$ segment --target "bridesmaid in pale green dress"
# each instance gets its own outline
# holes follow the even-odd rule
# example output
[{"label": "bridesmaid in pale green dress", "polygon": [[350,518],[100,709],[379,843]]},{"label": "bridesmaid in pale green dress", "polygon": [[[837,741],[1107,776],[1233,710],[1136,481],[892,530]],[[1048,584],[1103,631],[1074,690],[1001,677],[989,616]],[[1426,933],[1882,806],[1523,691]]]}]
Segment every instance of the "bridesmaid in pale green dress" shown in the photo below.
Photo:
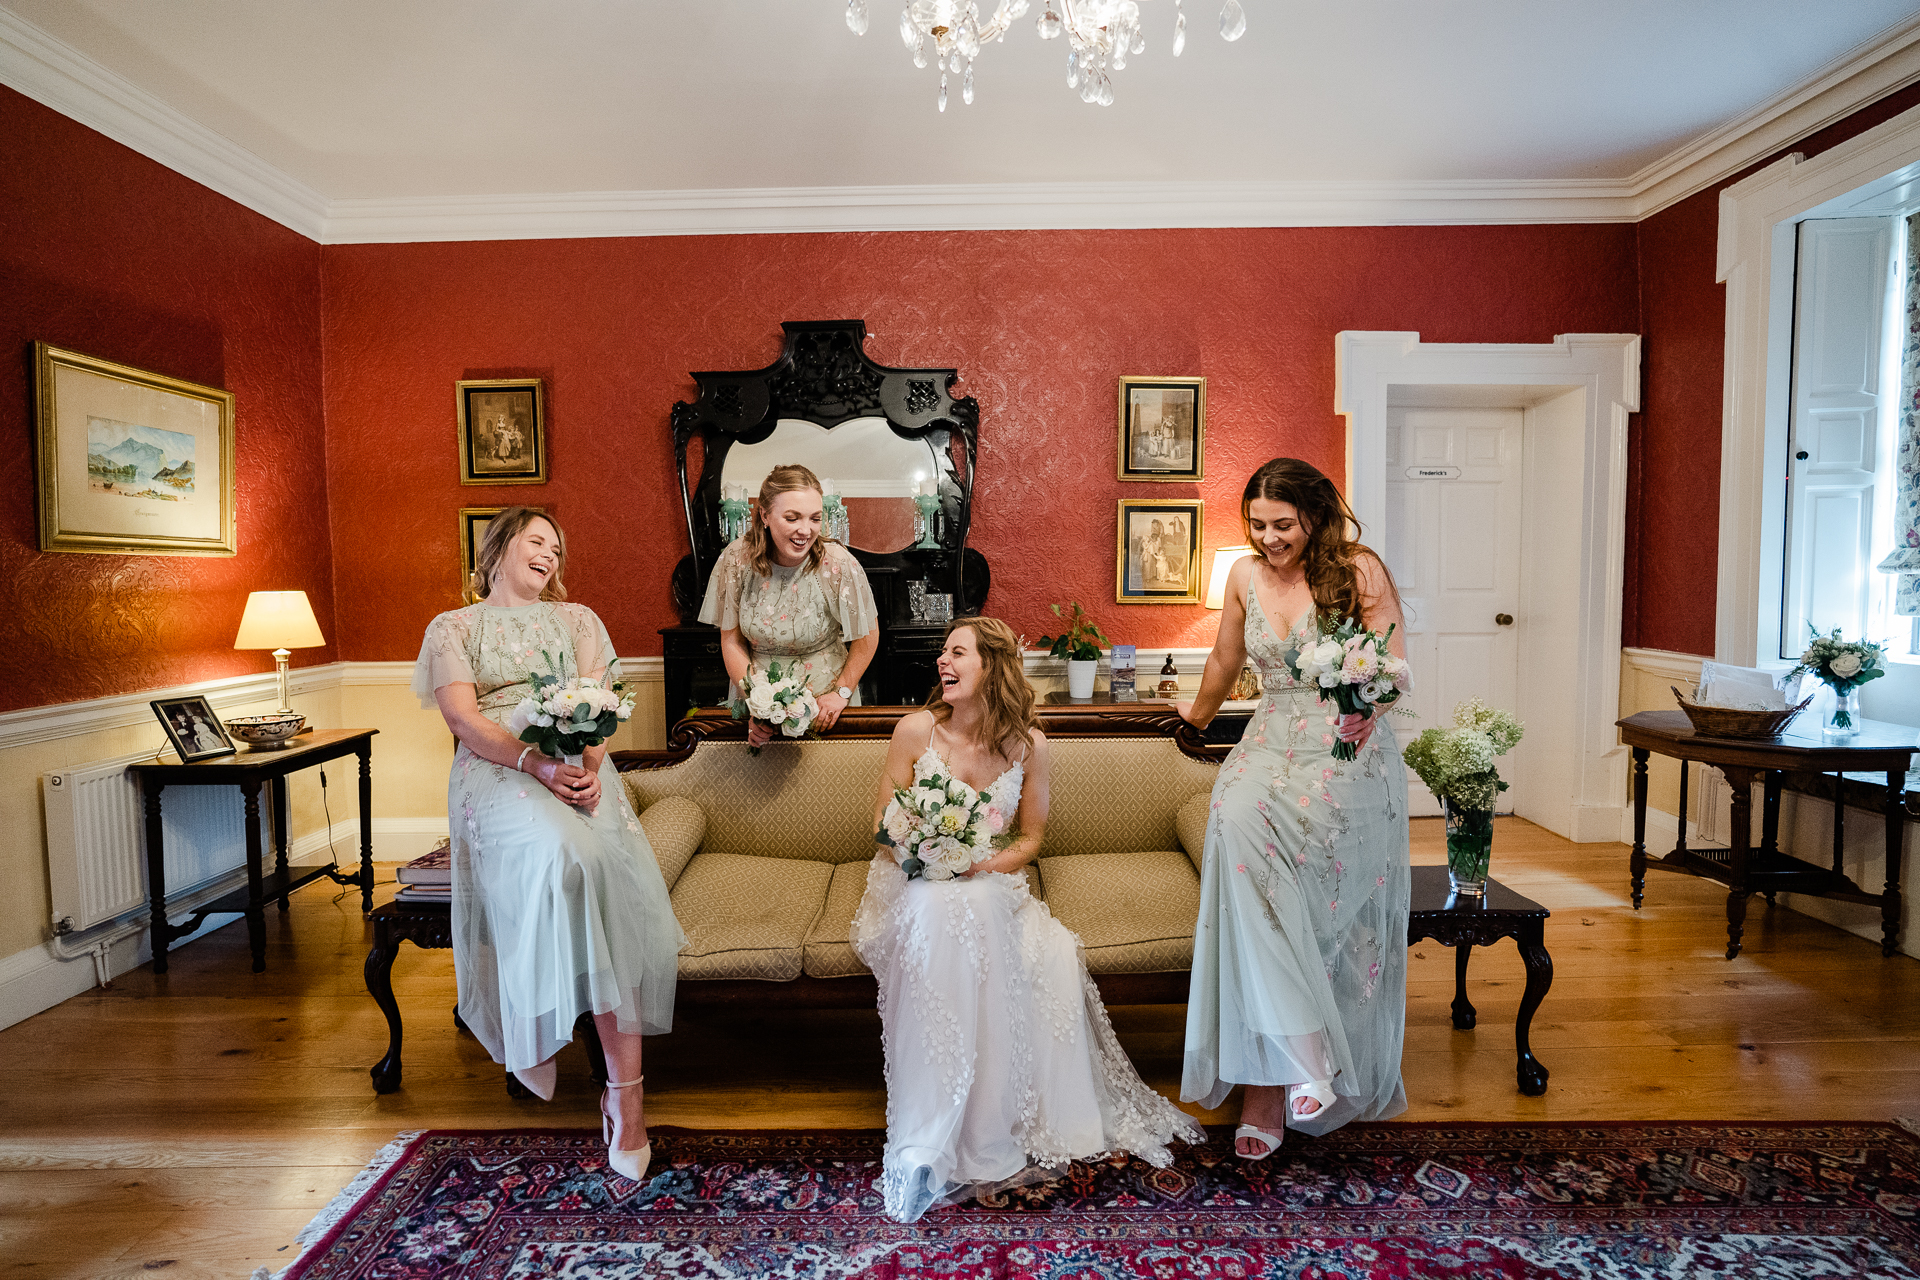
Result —
[{"label": "bridesmaid in pale green dress", "polygon": [[[1241,740],[1222,764],[1208,817],[1188,1014],[1181,1099],[1218,1108],[1236,1083],[1246,1086],[1235,1149],[1245,1159],[1264,1159],[1278,1148],[1286,1126],[1320,1135],[1352,1120],[1382,1120],[1406,1109],[1401,1074],[1410,878],[1405,769],[1393,730],[1374,717],[1342,716],[1309,685],[1294,684],[1284,655],[1346,617],[1379,632],[1403,620],[1393,578],[1379,557],[1354,539],[1357,523],[1331,481],[1304,461],[1276,458],[1254,473],[1243,493],[1242,516],[1255,555],[1234,565],[1219,630],[1197,697],[1179,712],[1198,727],[1209,723],[1247,659],[1260,669],[1265,692]],[[1342,762],[1331,754],[1336,739],[1357,745],[1357,759]],[[1397,628],[1390,648],[1405,657]]]},{"label": "bridesmaid in pale green dress", "polygon": [[[751,672],[765,673],[771,662],[798,671],[820,706],[813,727],[826,731],[856,698],[858,685],[878,646],[877,607],[863,568],[848,549],[822,536],[823,496],[821,481],[804,465],[776,466],[764,480],[749,530],[720,554],[698,619],[721,628],[721,653],[730,679],[738,688]],[[749,724],[749,742],[758,747],[770,739],[771,727],[756,719]]]},{"label": "bridesmaid in pale green dress", "polygon": [[643,1178],[650,1155],[641,1088],[642,1036],[671,1030],[679,951],[684,942],[658,864],[603,746],[588,748],[580,766],[548,756],[518,740],[504,722],[530,690],[530,673],[617,679],[617,658],[607,631],[589,608],[564,602],[565,543],[550,516],[515,507],[493,518],[478,554],[473,588],[480,602],[437,616],[427,628],[412,687],[425,706],[437,706],[459,742],[450,774],[448,808],[453,866],[452,924],[460,1016],[487,1051],[544,1099],[555,1091],[554,1056],[572,1036],[578,1016],[591,1013],[607,1060],[608,1084],[601,1103],[611,1168],[630,1178]]}]

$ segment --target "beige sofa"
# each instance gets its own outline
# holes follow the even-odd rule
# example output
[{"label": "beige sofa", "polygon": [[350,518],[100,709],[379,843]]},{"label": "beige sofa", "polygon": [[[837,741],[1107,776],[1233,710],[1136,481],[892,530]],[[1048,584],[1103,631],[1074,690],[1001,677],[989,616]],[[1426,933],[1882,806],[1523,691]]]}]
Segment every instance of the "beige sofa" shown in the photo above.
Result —
[{"label": "beige sofa", "polygon": [[[872,821],[889,734],[905,708],[851,708],[830,737],[798,743],[777,742],[751,757],[740,725],[718,713],[702,713],[679,723],[669,751],[617,753],[616,760],[662,868],[677,915],[689,938],[680,958],[680,1003],[790,1003],[855,1006],[873,1001],[875,983],[847,940],[873,854]],[[1041,855],[1027,871],[1033,891],[1084,943],[1090,969],[1109,1001],[1183,1001],[1199,897],[1198,871],[1209,797],[1222,748],[1206,746],[1161,703],[1111,711],[1043,707],[1042,724],[1052,744],[1051,814]]]}]

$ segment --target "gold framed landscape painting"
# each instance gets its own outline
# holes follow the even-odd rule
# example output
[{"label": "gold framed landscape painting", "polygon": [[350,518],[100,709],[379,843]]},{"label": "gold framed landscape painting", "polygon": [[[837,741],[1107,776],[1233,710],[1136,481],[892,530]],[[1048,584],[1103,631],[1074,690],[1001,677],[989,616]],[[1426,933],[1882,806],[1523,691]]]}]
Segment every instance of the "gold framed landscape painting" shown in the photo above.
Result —
[{"label": "gold framed landscape painting", "polygon": [[230,556],[236,553],[234,438],[234,396],[229,392],[36,342],[34,348],[39,546],[42,551],[89,553]]},{"label": "gold framed landscape painting", "polygon": [[1194,482],[1204,479],[1205,377],[1130,377],[1119,379],[1119,479],[1123,481]]},{"label": "gold framed landscape painting", "polygon": [[543,380],[525,378],[456,381],[458,439],[462,485],[514,484],[544,484],[547,480]]},{"label": "gold framed landscape painting", "polygon": [[1201,531],[1204,503],[1198,499],[1155,500],[1147,499],[1120,499],[1117,524],[1116,602],[1124,604],[1198,604],[1201,599]]}]

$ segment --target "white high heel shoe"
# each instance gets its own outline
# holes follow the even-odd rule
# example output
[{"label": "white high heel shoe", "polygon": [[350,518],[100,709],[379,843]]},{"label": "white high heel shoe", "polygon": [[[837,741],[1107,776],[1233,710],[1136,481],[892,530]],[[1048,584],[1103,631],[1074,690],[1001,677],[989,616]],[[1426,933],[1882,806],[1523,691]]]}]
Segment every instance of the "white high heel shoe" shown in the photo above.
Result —
[{"label": "white high heel shoe", "polygon": [[[1288,1086],[1288,1104],[1289,1114],[1292,1119],[1304,1120],[1320,1113],[1336,1101],[1336,1095],[1331,1086],[1331,1081],[1310,1081],[1306,1083]],[[1299,1104],[1309,1101],[1317,1104],[1310,1110],[1302,1111]]]},{"label": "white high heel shoe", "polygon": [[[603,1140],[608,1146],[608,1166],[623,1176],[636,1181],[643,1181],[650,1162],[651,1140],[638,1149],[622,1149],[615,1146],[615,1127],[613,1118],[607,1110],[607,1094],[603,1093],[601,1108],[603,1123]],[[644,1076],[629,1082],[606,1081],[606,1091],[639,1085],[644,1081]]]}]

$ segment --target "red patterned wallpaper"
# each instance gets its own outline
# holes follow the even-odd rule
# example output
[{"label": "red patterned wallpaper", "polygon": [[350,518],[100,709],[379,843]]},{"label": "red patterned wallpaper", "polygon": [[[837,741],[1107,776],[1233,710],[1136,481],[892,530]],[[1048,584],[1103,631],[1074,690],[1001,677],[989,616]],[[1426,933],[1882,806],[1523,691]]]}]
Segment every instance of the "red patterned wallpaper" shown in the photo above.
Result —
[{"label": "red patterned wallpaper", "polygon": [[[995,566],[989,610],[1033,636],[1048,628],[1047,602],[1080,598],[1115,639],[1152,647],[1209,645],[1219,615],[1194,606],[1117,606],[1112,599],[1116,499],[1197,495],[1207,501],[1206,546],[1236,542],[1239,486],[1260,461],[1287,452],[1341,475],[1345,424],[1333,411],[1334,334],[1343,329],[1418,330],[1427,341],[1544,342],[1563,332],[1638,332],[1636,243],[1632,226],[1563,226],[781,235],[344,246],[324,250],[324,337],[330,488],[343,658],[411,659],[430,616],[457,603],[456,509],[528,500],[553,505],[569,533],[571,594],[601,612],[623,654],[659,654],[657,628],[674,623],[666,581],[686,542],[671,462],[669,406],[694,393],[688,370],[762,367],[779,353],[781,320],[861,317],[869,323],[869,354],[885,365],[957,365],[982,410],[979,502],[972,541]],[[550,484],[539,487],[461,487],[454,450],[453,382],[519,373],[547,378],[551,404]],[[1116,482],[1116,378],[1125,373],[1208,377],[1207,481],[1197,487]]]},{"label": "red patterned wallpaper", "polygon": [[[318,320],[320,249],[310,241],[8,89],[0,90],[0,334],[0,489],[0,632],[9,677],[0,684],[0,711],[272,669],[268,655],[231,649],[247,592],[256,589],[305,589],[328,638],[334,638]],[[30,347],[37,340],[235,392],[239,554],[233,558],[40,554],[35,521]],[[334,661],[335,648],[297,651],[296,666]]]}]

